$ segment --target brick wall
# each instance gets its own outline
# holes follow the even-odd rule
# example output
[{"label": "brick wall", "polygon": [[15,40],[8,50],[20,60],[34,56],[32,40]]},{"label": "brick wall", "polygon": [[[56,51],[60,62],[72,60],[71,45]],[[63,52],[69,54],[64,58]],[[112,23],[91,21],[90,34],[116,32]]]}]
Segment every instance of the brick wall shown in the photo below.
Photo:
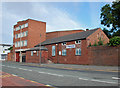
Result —
[{"label": "brick wall", "polygon": [[50,32],[46,33],[46,39],[49,39],[58,37],[67,35],[75,33],[85,31],[83,30],[70,30],[68,31],[62,31]]},{"label": "brick wall", "polygon": [[99,29],[94,32],[94,33],[87,37],[87,40],[88,46],[91,42],[91,45],[94,45],[95,41],[97,44],[99,40],[100,39],[100,37],[103,42],[103,44],[105,44],[109,42],[109,39],[101,29],[99,27]]},{"label": "brick wall", "polygon": [[118,64],[120,60],[119,51],[120,53],[120,46],[118,47],[103,46],[97,46],[95,47],[89,47],[87,48],[89,53],[88,54],[88,58],[90,62],[91,65],[111,65],[115,66],[120,65],[120,64]]},{"label": "brick wall", "polygon": [[[86,40],[82,40],[81,43],[81,44],[75,44],[76,43],[74,42],[76,41],[67,42],[67,45],[72,45],[73,43],[76,47],[77,48],[73,48],[66,49],[67,51],[67,55],[65,56],[59,55],[59,52],[60,50],[62,55],[62,49],[65,49],[65,46],[64,46],[60,43],[56,45],[56,44],[49,45],[45,46],[48,48],[48,60],[49,58],[52,62],[57,63],[72,64],[89,64],[89,61],[87,55],[88,52],[86,46],[87,48],[87,41]],[[75,49],[78,48],[81,48],[81,56],[79,56],[75,55]],[[55,51],[56,55],[54,56],[52,56],[52,46],[56,46],[55,50],[56,48],[56,53]]]},{"label": "brick wall", "polygon": [[[29,63],[40,63],[40,51],[38,51],[37,50],[35,54],[34,52],[32,57],[31,55],[31,51],[27,51],[26,54],[26,62]],[[47,63],[48,55],[48,51],[43,51],[41,52],[42,54],[41,59],[41,63]],[[37,53],[38,52],[38,55],[37,57]]]}]

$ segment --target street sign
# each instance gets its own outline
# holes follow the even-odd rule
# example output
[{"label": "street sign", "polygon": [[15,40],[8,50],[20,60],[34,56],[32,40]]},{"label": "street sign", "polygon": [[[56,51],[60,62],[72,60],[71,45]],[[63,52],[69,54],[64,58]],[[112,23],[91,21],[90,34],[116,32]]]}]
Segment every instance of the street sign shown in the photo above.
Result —
[{"label": "street sign", "polygon": [[75,48],[75,44],[71,44],[73,45],[66,45],[66,48]]}]

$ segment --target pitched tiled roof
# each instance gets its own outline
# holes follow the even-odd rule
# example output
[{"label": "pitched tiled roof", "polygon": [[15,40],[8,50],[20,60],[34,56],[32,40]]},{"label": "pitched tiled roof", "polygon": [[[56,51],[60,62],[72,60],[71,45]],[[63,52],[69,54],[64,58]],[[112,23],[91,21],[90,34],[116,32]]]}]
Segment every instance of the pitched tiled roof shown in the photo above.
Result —
[{"label": "pitched tiled roof", "polygon": [[[45,41],[40,44],[42,45],[46,45],[58,43],[70,41],[77,40],[81,39],[79,40],[81,40],[86,38],[97,30],[98,28],[95,29],[82,32],[75,33],[73,34],[67,35],[60,37],[49,39],[48,39]],[[37,45],[35,46],[37,46],[41,45],[39,44]]]}]

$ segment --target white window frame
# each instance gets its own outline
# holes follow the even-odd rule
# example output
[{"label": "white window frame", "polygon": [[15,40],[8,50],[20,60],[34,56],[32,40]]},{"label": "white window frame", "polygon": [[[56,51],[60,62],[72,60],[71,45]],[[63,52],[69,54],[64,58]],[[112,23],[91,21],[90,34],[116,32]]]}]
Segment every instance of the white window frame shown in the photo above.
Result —
[{"label": "white window frame", "polygon": [[[77,55],[81,56],[81,48],[76,48],[75,53],[75,55]],[[77,52],[78,52],[78,53],[77,54]]]},{"label": "white window frame", "polygon": [[33,56],[33,51],[31,51],[31,56]]},{"label": "white window frame", "polygon": [[22,26],[21,24],[21,29],[25,28],[25,27],[24,23]]},{"label": "white window frame", "polygon": [[20,41],[18,41],[17,44],[18,47],[20,47]]},{"label": "white window frame", "polygon": [[27,46],[27,40],[24,40],[24,46]]},{"label": "white window frame", "polygon": [[26,22],[25,27],[28,27],[28,23],[27,24]]},{"label": "white window frame", "polygon": [[[77,40],[76,39],[75,44],[81,44],[81,40]],[[78,42],[77,43],[77,41],[78,41]]]},{"label": "white window frame", "polygon": [[68,50],[64,49],[62,51],[62,56],[66,56],[67,55],[67,51]]},{"label": "white window frame", "polygon": [[15,47],[18,47],[18,43],[16,41],[15,43]]},{"label": "white window frame", "polygon": [[55,56],[56,51],[55,46],[52,46],[52,56]]}]

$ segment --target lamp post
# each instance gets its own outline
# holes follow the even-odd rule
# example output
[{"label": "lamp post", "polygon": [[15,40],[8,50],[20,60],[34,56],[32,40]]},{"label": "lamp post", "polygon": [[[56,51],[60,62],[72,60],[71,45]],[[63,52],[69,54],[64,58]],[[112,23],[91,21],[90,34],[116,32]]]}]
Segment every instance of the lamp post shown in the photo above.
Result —
[{"label": "lamp post", "polygon": [[20,62],[22,62],[22,57],[21,46],[21,35],[22,31],[21,26],[19,26],[20,28]]},{"label": "lamp post", "polygon": [[41,33],[40,36],[40,63],[39,63],[41,66]]}]

